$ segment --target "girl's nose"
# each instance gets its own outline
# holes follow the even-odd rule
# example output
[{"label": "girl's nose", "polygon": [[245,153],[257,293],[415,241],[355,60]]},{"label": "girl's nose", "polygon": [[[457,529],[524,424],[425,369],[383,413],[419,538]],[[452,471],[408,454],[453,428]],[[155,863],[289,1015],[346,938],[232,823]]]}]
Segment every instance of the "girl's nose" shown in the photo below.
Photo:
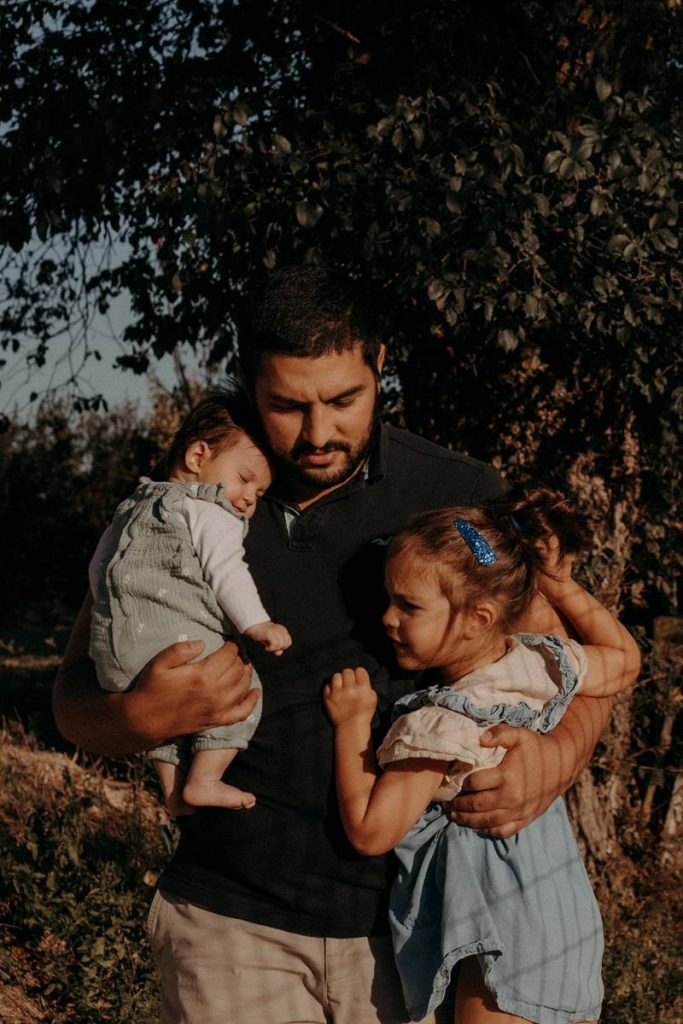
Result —
[{"label": "girl's nose", "polygon": [[398,620],[394,606],[390,604],[387,609],[382,618],[382,622],[385,628],[388,629],[396,628],[398,625]]}]

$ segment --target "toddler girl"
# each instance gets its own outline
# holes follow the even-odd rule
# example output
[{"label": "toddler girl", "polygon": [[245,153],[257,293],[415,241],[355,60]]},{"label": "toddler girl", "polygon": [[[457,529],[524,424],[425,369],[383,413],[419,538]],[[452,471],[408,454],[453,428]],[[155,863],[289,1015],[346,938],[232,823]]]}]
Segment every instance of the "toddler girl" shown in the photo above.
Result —
[{"label": "toddler girl", "polygon": [[[501,722],[545,733],[556,725],[576,692],[595,697],[613,694],[633,680],[640,662],[637,647],[627,631],[571,577],[571,554],[577,549],[578,530],[563,498],[538,488],[521,502],[499,501],[484,509],[452,508],[419,515],[397,534],[389,550],[385,578],[390,602],[383,620],[401,668],[415,673],[431,666],[440,669],[440,682],[400,699],[394,707],[394,720],[375,758],[370,737],[376,699],[363,668],[334,675],[323,696],[335,730],[337,788],[343,822],[353,846],[371,856],[396,848],[400,868],[391,893],[390,918],[396,959],[411,1019],[420,1020],[442,1001],[457,964],[456,1024],[532,1021],[542,1024],[571,1024],[598,1019],[602,997],[600,969],[603,939],[599,912],[561,799],[511,839],[491,838],[450,822],[439,802],[451,800],[471,772],[501,763],[505,749],[480,747],[479,738],[488,727]],[[584,645],[555,636],[511,633],[537,589],[574,628]]]},{"label": "toddler girl", "polygon": [[[246,402],[239,393],[217,390],[204,397],[184,420],[165,459],[169,480],[159,483],[143,477],[135,493],[120,506],[91,563],[91,588],[95,599],[92,613],[90,654],[96,664],[99,683],[105,690],[125,691],[144,666],[165,647],[182,640],[204,641],[203,658],[219,648],[238,631],[257,641],[274,654],[280,654],[292,643],[286,628],[270,621],[244,559],[243,540],[257,500],[271,484],[271,469],[267,457],[251,435],[257,431]],[[191,737],[192,760],[185,779],[181,741],[173,739],[151,753],[170,813],[188,813],[202,805],[249,809],[255,802],[254,796],[222,782],[222,777],[239,749],[245,749],[260,719],[261,697],[248,720]],[[261,689],[255,673],[251,686]]]}]

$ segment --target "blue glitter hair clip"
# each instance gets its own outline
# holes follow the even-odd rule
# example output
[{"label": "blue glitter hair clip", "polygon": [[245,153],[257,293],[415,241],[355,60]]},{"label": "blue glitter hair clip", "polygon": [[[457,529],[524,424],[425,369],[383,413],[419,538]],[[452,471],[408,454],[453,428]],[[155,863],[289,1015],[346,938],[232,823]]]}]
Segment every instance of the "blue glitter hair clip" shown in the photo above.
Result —
[{"label": "blue glitter hair clip", "polygon": [[465,542],[471,550],[479,564],[487,566],[496,562],[496,556],[494,550],[489,542],[468,522],[461,518],[456,518],[453,524],[458,531]]}]

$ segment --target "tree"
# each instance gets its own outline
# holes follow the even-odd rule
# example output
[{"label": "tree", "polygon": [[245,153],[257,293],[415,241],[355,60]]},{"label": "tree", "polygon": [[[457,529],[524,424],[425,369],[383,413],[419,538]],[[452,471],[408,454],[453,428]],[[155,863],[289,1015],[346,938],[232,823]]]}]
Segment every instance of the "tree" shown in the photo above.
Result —
[{"label": "tree", "polygon": [[[409,427],[503,465],[507,473],[570,481],[587,507],[594,541],[587,572],[599,594],[616,607],[673,610],[678,561],[672,541],[681,516],[679,463],[681,278],[677,232],[681,171],[681,18],[674,0],[581,0],[544,5],[540,0],[318,3],[312,8],[287,0],[39,0],[2,4],[0,115],[4,124],[0,234],[11,248],[4,271],[3,345],[17,346],[33,338],[29,359],[44,360],[55,326],[69,320],[78,297],[103,309],[118,290],[130,291],[134,319],[124,338],[130,350],[116,361],[137,371],[177,346],[207,344],[216,360],[232,360],[247,291],[259,275],[294,258],[336,264],[373,287],[391,352],[391,371],[401,384],[401,415]],[[625,707],[615,750],[627,750],[630,728]]]}]

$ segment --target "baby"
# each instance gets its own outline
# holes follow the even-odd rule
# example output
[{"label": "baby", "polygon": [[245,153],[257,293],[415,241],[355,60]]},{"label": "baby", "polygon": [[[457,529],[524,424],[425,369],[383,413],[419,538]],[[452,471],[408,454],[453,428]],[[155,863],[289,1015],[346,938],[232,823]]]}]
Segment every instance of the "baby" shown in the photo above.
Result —
[{"label": "baby", "polygon": [[[93,602],[90,649],[101,687],[112,692],[126,690],[145,665],[163,648],[183,640],[204,641],[203,658],[220,648],[237,630],[263,645],[267,651],[280,655],[292,642],[286,627],[271,622],[244,559],[243,539],[257,502],[273,480],[268,458],[253,438],[259,428],[243,396],[238,391],[216,390],[206,394],[181,424],[164,462],[166,480],[157,482],[142,477],[136,492],[119,506],[109,529],[105,532],[89,568]],[[191,813],[197,807],[251,808],[256,797],[223,782],[221,778],[239,750],[246,748],[261,717],[261,696],[247,721],[209,730],[191,738],[192,760],[185,778],[181,738],[173,739],[151,752],[169,812],[174,815]],[[261,689],[254,672],[251,686]]]}]

